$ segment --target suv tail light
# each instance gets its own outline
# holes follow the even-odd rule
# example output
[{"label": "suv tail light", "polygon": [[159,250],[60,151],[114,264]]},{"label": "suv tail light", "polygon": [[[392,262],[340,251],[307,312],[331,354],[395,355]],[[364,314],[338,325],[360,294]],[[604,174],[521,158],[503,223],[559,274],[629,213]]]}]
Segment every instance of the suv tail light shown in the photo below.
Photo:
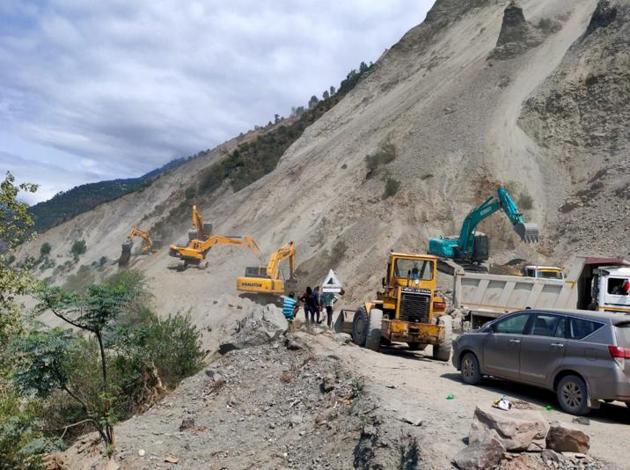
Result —
[{"label": "suv tail light", "polygon": [[624,366],[625,359],[630,359],[630,348],[626,348],[617,346],[609,345],[608,348],[611,356],[619,366],[623,368]]}]

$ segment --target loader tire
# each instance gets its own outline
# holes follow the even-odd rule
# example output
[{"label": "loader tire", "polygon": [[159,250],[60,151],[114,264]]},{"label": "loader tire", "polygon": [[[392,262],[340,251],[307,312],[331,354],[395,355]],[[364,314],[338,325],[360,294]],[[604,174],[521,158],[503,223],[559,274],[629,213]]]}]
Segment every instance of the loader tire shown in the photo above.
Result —
[{"label": "loader tire", "polygon": [[367,335],[365,347],[369,349],[374,351],[378,351],[381,343],[381,333],[383,312],[379,309],[371,309],[369,316],[369,327]]},{"label": "loader tire", "polygon": [[433,359],[444,362],[448,362],[450,358],[452,346],[452,318],[447,315],[441,315],[438,320],[438,325],[444,327],[444,336],[442,340],[440,340],[438,344],[433,346]]},{"label": "loader tire", "polygon": [[359,346],[364,347],[366,343],[369,327],[369,319],[366,311],[364,307],[361,307],[355,312],[352,325],[352,338],[354,343]]}]

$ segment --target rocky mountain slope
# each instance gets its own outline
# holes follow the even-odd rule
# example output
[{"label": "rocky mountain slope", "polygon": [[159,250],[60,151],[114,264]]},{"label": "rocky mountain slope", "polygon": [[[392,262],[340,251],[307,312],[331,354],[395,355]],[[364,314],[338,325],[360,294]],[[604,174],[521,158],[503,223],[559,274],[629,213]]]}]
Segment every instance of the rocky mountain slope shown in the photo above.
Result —
[{"label": "rocky mountain slope", "polygon": [[[104,256],[108,259],[97,276],[117,269],[113,263],[132,223],[160,233],[163,244],[184,239],[189,223],[190,205],[195,202],[218,234],[252,234],[267,254],[290,239],[296,241],[302,283],[318,281],[332,266],[349,288],[345,301],[352,303],[378,287],[388,250],[425,250],[428,237],[456,233],[466,212],[494,191],[499,183],[509,184],[520,201],[533,201],[525,216],[541,225],[541,243],[536,246],[523,245],[500,214],[482,224],[481,229],[491,236],[493,262],[503,263],[515,258],[564,264],[578,252],[629,255],[630,242],[624,232],[630,221],[628,201],[628,5],[620,0],[522,0],[517,5],[501,0],[438,0],[424,23],[411,30],[379,59],[368,75],[336,105],[303,132],[302,136],[284,153],[275,170],[236,192],[227,182],[187,199],[186,188],[200,179],[204,172],[239,144],[235,140],[160,177],[146,189],[102,205],[48,231],[20,252],[35,256],[44,241],[51,244],[56,267],[41,272],[60,284],[85,265],[84,274]],[[132,264],[148,274],[162,313],[188,309],[200,322],[219,293],[234,292],[236,276],[258,261],[244,249],[217,247],[208,254],[209,269],[182,272],[166,269],[174,262],[165,249],[149,257],[136,257]],[[365,157],[385,148],[395,150],[395,159],[368,171]],[[73,264],[69,246],[77,239],[85,239],[88,252]],[[385,199],[387,180],[399,181],[399,190]]]}]

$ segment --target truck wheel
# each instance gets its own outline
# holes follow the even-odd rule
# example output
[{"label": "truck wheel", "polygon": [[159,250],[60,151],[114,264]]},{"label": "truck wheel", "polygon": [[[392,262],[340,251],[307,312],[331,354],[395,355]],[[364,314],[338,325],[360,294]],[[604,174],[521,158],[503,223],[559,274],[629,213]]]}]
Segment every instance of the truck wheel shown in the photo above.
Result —
[{"label": "truck wheel", "polygon": [[369,327],[369,321],[367,313],[364,307],[360,307],[356,312],[353,319],[352,330],[352,338],[354,343],[359,346],[364,347],[366,343]]},{"label": "truck wheel", "polygon": [[413,342],[409,342],[411,343],[408,343],[408,349],[412,351],[421,351],[425,349],[427,345],[425,344]]},{"label": "truck wheel", "polygon": [[562,410],[570,414],[577,415],[585,415],[589,413],[587,386],[583,379],[575,375],[569,375],[562,378],[558,384],[556,392],[558,401]]},{"label": "truck wheel", "polygon": [[365,346],[369,349],[374,351],[378,351],[381,341],[381,333],[383,312],[379,309],[371,309],[369,316],[369,328],[368,332]]},{"label": "truck wheel", "polygon": [[433,359],[445,362],[448,362],[450,358],[452,343],[452,318],[447,315],[441,315],[438,320],[438,325],[444,327],[444,337],[438,344],[433,346]]}]

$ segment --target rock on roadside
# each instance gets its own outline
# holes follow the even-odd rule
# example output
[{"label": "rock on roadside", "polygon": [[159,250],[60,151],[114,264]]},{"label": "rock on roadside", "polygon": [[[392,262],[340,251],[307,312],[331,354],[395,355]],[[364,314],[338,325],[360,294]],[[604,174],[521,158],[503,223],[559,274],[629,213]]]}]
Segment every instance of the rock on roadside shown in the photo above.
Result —
[{"label": "rock on roadside", "polygon": [[547,447],[558,452],[571,452],[587,454],[590,447],[590,437],[582,431],[573,427],[558,423],[553,423],[551,426],[548,434],[546,440]]},{"label": "rock on roadside", "polygon": [[478,439],[467,447],[461,450],[454,458],[454,462],[457,467],[462,470],[480,470],[494,467],[501,461],[503,454],[506,450],[499,437],[495,431],[491,430],[477,435]]},{"label": "rock on roadside", "polygon": [[489,407],[482,407],[478,406],[475,411],[472,425],[469,434],[469,443],[474,444],[484,439],[488,431],[494,430],[507,451],[525,451],[533,445],[541,450],[545,448],[545,439],[549,429],[549,425],[540,412],[527,410],[513,410],[505,411]]}]

